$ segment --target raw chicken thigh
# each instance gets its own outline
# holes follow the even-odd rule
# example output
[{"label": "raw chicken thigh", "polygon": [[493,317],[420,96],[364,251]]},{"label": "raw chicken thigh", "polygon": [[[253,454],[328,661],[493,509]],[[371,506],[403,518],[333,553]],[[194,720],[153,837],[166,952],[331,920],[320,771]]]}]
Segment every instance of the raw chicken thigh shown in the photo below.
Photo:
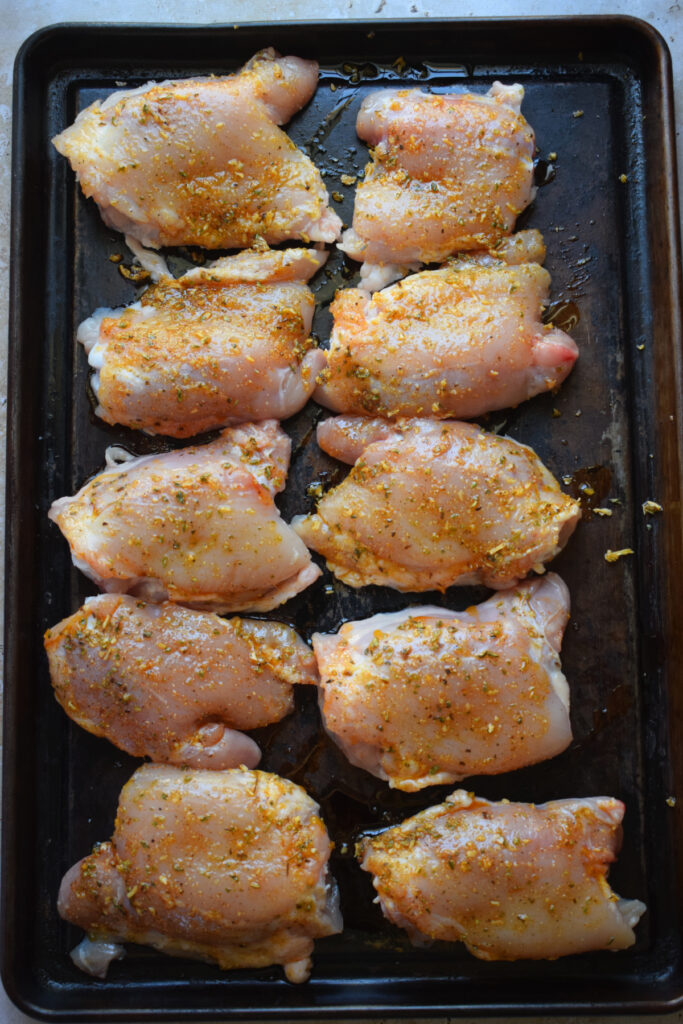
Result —
[{"label": "raw chicken thigh", "polygon": [[303,543],[281,518],[272,496],[283,488],[292,445],[277,421],[226,429],[214,443],[134,459],[94,476],[74,497],[64,497],[53,503],[49,515],[57,523],[71,546],[73,563],[104,590],[119,593],[131,592],[145,600],[159,601],[168,599],[206,610],[223,612],[240,610],[265,611],[275,608],[314,582],[320,574]]},{"label": "raw chicken thigh", "polygon": [[209,248],[245,248],[260,237],[273,244],[288,239],[332,241],[339,237],[342,222],[328,207],[328,196],[317,168],[279,127],[306,104],[317,88],[318,64],[291,56],[281,57],[270,48],[257,54],[239,73],[229,76],[151,83],[135,89],[115,93],[80,112],[75,123],[52,140],[58,151],[68,158],[86,196],[94,199],[107,226],[128,234],[149,246],[196,244]]},{"label": "raw chicken thigh", "polygon": [[559,648],[569,613],[569,591],[557,575],[552,574],[496,595],[481,605],[460,613],[429,605],[344,624],[337,635],[314,634],[313,645],[320,672],[320,704],[325,727],[353,763],[401,790],[414,791],[432,785],[451,783],[476,774],[496,774],[532,764],[562,752],[571,741],[568,686],[560,667]]},{"label": "raw chicken thigh", "polygon": [[513,406],[539,393],[557,387],[570,372],[579,350],[569,335],[539,320],[549,298],[550,274],[535,262],[509,266],[503,259],[489,259],[485,262],[460,260],[442,268],[414,274],[372,296],[363,289],[339,290],[331,307],[334,321],[326,370],[321,374],[315,400],[337,412],[390,417],[427,415],[442,418],[469,419],[490,411]]},{"label": "raw chicken thigh", "polygon": [[99,402],[95,412],[107,422],[183,438],[232,423],[272,418],[285,419],[301,409],[313,391],[317,372],[325,365],[325,357],[309,336],[315,300],[306,283],[324,263],[327,254],[302,248],[281,251],[250,251],[222,259],[204,268],[192,269],[177,280],[168,275],[143,295],[141,300],[122,310],[99,310],[80,326],[77,337],[84,344],[93,368],[92,388]]},{"label": "raw chicken thigh", "polygon": [[146,764],[137,770],[121,792],[113,839],[96,845],[92,853],[73,866],[62,879],[57,906],[62,917],[85,930],[88,936],[71,954],[77,967],[103,978],[111,961],[126,954],[120,943],[129,941],[149,945],[165,953],[213,962],[223,969],[282,964],[289,981],[302,982],[309,977],[314,939],[342,931],[336,884],[327,871],[331,845],[316,804],[299,786],[272,774],[245,770],[201,771]]},{"label": "raw chicken thigh", "polygon": [[280,623],[236,618],[229,620],[169,603],[147,604],[129,596],[109,594],[88,599],[82,609],[46,632],[45,641],[55,695],[67,714],[86,730],[106,738],[133,756],[146,756],[155,761],[201,768],[255,767],[261,758],[258,744],[237,730],[252,729],[278,721],[293,710],[292,684],[316,684],[317,672],[314,655],[291,627]]},{"label": "raw chicken thigh", "polygon": [[557,482],[530,448],[466,423],[428,419],[406,420],[391,424],[384,420],[341,416],[327,420],[318,427],[318,443],[330,455],[355,465],[345,480],[320,500],[316,514],[297,518],[291,523],[309,547],[325,556],[332,572],[351,587],[379,584],[403,591],[443,590],[452,585],[482,584],[496,589],[513,586],[532,570],[543,573],[543,564],[553,558],[566,543],[580,518],[580,505],[561,491]]},{"label": "raw chicken thigh", "polygon": [[610,797],[559,800],[540,805],[507,802],[491,803],[459,789],[442,804],[427,809],[400,825],[359,843],[361,866],[372,874],[381,908],[388,919],[406,930],[413,941],[423,943],[425,938],[464,942],[470,953],[483,960],[552,959],[569,954],[600,949],[621,950],[635,943],[634,927],[646,908],[640,900],[622,900],[612,892],[605,877],[620,847],[624,804]]},{"label": "raw chicken thigh", "polygon": [[357,190],[352,228],[344,233],[341,248],[353,258],[365,262],[364,275],[371,274],[372,265],[441,261],[457,250],[484,249],[493,246],[513,230],[516,218],[534,198],[533,173],[534,133],[519,111],[525,90],[519,85],[505,86],[496,81],[486,95],[460,94],[427,94],[417,90],[388,90],[371,93],[362,103],[357,121],[357,133],[372,149],[372,159]]}]

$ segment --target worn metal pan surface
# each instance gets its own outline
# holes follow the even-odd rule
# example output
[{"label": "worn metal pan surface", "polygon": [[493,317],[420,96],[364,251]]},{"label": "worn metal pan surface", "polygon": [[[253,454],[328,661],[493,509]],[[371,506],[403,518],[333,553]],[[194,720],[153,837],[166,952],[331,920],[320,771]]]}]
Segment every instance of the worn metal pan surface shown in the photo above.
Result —
[{"label": "worn metal pan surface", "polygon": [[[683,778],[680,765],[683,676],[678,612],[682,602],[679,259],[670,68],[665,44],[648,25],[623,18],[544,20],[363,23],[188,28],[66,25],[43,30],[26,43],[17,60],[14,121],[11,379],[9,420],[2,954],[5,986],[27,1012],[53,1020],[199,1019],[421,1014],[631,1012],[670,1009],[683,1001],[680,808],[671,805]],[[40,635],[93,591],[71,565],[66,545],[45,516],[52,499],[73,491],[103,464],[105,446],[118,442],[138,453],[161,443],[96,421],[88,395],[86,359],[74,342],[75,325],[98,306],[128,303],[140,288],[123,278],[108,257],[124,250],[122,238],[106,228],[48,141],[96,96],[153,79],[232,71],[265,45],[320,60],[318,94],[287,130],[319,163],[349,222],[354,191],[339,179],[362,169],[367,155],[354,130],[356,110],[367,91],[386,86],[485,91],[496,77],[525,85],[524,112],[537,133],[540,181],[546,181],[524,221],[546,235],[556,322],[570,324],[582,356],[562,390],[488,419],[487,424],[531,445],[584,504],[585,519],[554,567],[570,585],[574,610],[562,657],[573,695],[574,744],[551,762],[504,776],[469,780],[467,786],[488,797],[538,801],[574,795],[612,794],[626,802],[624,847],[611,876],[615,890],[648,903],[634,949],[535,963],[484,963],[447,944],[417,950],[381,917],[368,879],[354,863],[353,841],[363,829],[380,827],[441,799],[445,789],[403,795],[349,765],[321,733],[312,693],[300,696],[297,714],[263,733],[264,768],[290,776],[317,797],[336,844],[333,869],[341,885],[345,932],[317,944],[313,977],[305,986],[288,985],[278,969],[230,973],[134,947],[102,983],[78,973],[67,954],[80,936],[56,916],[55,897],[63,870],[111,832],[118,791],[136,763],[69,723],[52,697]],[[275,614],[309,635],[345,620],[414,603],[414,598],[377,587],[355,592],[326,576]],[[311,404],[287,426],[295,442],[291,476],[281,504],[286,516],[312,508],[309,484],[339,480],[343,469],[316,449],[313,427],[322,410]],[[325,308],[337,287],[353,280],[357,268],[336,255],[318,282],[317,334],[324,340],[329,325]],[[461,609],[484,593],[455,589],[423,598]],[[607,549],[633,548],[635,554],[610,565],[602,557]],[[663,515],[646,519],[640,507],[649,498],[663,505]],[[594,516],[590,508],[612,502],[612,518]]]}]

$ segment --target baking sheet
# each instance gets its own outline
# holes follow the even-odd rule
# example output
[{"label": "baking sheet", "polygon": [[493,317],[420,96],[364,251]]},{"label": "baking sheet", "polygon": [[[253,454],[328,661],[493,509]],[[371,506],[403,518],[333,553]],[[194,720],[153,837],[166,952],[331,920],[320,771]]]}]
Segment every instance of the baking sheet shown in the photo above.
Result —
[{"label": "baking sheet", "polygon": [[[3,887],[3,978],[10,995],[28,1012],[56,1020],[368,1015],[642,1011],[671,1008],[683,999],[677,844],[680,808],[669,806],[681,776],[676,742],[682,685],[675,612],[681,604],[679,248],[673,160],[670,72],[665,45],[652,29],[627,18],[496,22],[420,22],[186,28],[64,25],[36,34],[18,56],[15,83],[14,196],[8,510]],[[97,96],[152,79],[232,72],[263,45],[321,61],[320,86],[313,100],[286,128],[325,172],[328,190],[344,197],[335,207],[350,224],[354,190],[339,179],[363,169],[368,153],[354,133],[355,114],[366,92],[386,85],[484,92],[496,78],[522,82],[526,91],[523,112],[537,133],[539,193],[517,226],[538,227],[546,239],[556,322],[570,326],[582,355],[563,389],[483,422],[531,446],[584,505],[585,519],[554,566],[570,586],[573,609],[562,660],[572,691],[573,745],[553,761],[504,776],[467,780],[465,786],[486,797],[539,801],[568,796],[610,794],[627,803],[623,851],[610,876],[616,892],[648,903],[634,949],[538,963],[487,964],[448,944],[418,950],[381,917],[369,879],[353,860],[353,841],[363,829],[385,826],[442,799],[452,786],[401,795],[349,764],[321,732],[313,693],[298,693],[296,715],[259,733],[265,754],[260,767],[289,776],[316,797],[336,845],[331,867],[340,884],[345,932],[317,943],[311,982],[289,986],[279,969],[227,972],[133,946],[102,983],[77,972],[67,955],[82,933],[58,919],[54,899],[64,870],[111,833],[118,792],[139,762],[70,724],[52,698],[40,635],[94,591],[71,564],[66,544],[45,515],[52,499],[73,491],[102,466],[106,446],[118,442],[137,453],[172,445],[96,421],[88,395],[86,358],[74,341],[75,326],[96,308],[132,302],[141,289],[123,278],[108,256],[126,252],[121,236],[107,229],[48,140]],[[343,620],[423,602],[462,609],[487,593],[463,588],[416,597],[374,587],[355,592],[326,574],[318,583],[272,614],[303,632],[335,629]],[[312,403],[285,425],[294,440],[291,472],[280,504],[285,518],[313,508],[309,484],[332,485],[347,471],[315,446],[313,426],[323,411]],[[314,284],[321,305],[313,329],[324,340],[330,322],[324,308],[338,286],[355,283],[357,266],[336,253]],[[603,552],[626,547],[636,554],[609,566]],[[664,515],[645,520],[640,503],[659,500]],[[616,499],[609,520],[589,512]],[[172,261],[177,273],[189,264],[182,254]]]}]

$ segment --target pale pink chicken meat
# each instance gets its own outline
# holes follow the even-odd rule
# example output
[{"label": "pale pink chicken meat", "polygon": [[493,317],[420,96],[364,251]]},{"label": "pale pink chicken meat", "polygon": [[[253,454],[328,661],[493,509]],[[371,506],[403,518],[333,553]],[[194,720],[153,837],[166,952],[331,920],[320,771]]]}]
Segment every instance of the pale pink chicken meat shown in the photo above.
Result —
[{"label": "pale pink chicken meat", "polygon": [[306,283],[326,261],[326,253],[305,249],[290,249],[282,251],[251,251],[220,259],[206,267],[193,269],[176,280],[167,273],[134,304],[122,310],[101,309],[81,324],[76,338],[83,343],[95,373],[90,381],[98,403],[96,411],[106,422],[182,438],[233,423],[273,418],[284,419],[299,411],[313,392],[317,372],[325,366],[325,357],[309,337],[315,301]]},{"label": "pale pink chicken meat", "polygon": [[471,954],[483,960],[552,959],[565,955],[601,949],[620,950],[635,944],[634,928],[646,908],[641,901],[619,899],[608,886],[607,873],[620,848],[624,804],[611,797],[559,800],[540,805],[507,802],[493,803],[459,789],[439,804],[376,836],[363,839],[357,850],[362,869],[371,872],[382,911],[391,922],[406,930],[416,944],[431,939],[463,942]]},{"label": "pale pink chicken meat", "polygon": [[87,482],[76,495],[55,500],[49,513],[70,544],[74,564],[107,592],[128,593],[156,602],[167,599],[208,611],[265,611],[275,608],[314,582],[320,574],[301,540],[281,518],[272,496],[283,489],[292,445],[276,420],[225,429],[213,443],[137,458],[106,470]]},{"label": "pale pink chicken meat", "polygon": [[376,265],[409,265],[418,262],[439,262],[458,250],[485,249],[494,246],[513,230],[516,218],[534,198],[533,171],[534,133],[520,112],[524,91],[520,85],[505,86],[496,81],[486,95],[460,94],[427,94],[417,90],[385,90],[372,93],[363,101],[357,120],[357,133],[371,148],[372,161],[366,168],[364,179],[357,188],[352,228],[344,232],[341,248],[353,258],[363,262],[366,277]]},{"label": "pale pink chicken meat", "polygon": [[443,590],[452,585],[484,585],[497,589],[509,588],[555,556],[567,542],[580,517],[580,504],[561,491],[557,482],[530,448],[467,423],[429,419],[402,420],[397,422],[341,415],[327,420],[318,427],[318,443],[328,454],[355,465],[344,481],[320,500],[315,514],[294,519],[292,524],[307,545],[325,557],[332,572],[349,586],[384,585],[403,591]]},{"label": "pale pink chicken meat", "polygon": [[334,320],[325,370],[321,373],[314,399],[336,412],[389,417],[410,416],[467,419],[517,404],[539,393],[556,388],[569,374],[578,355],[576,344],[564,331],[541,323],[541,314],[549,299],[550,275],[537,262],[509,264],[502,258],[454,262],[442,268],[420,272],[372,295],[362,288],[339,290],[330,309]]},{"label": "pale pink chicken meat", "polygon": [[210,249],[249,247],[259,236],[271,244],[290,239],[334,242],[339,236],[342,222],[328,207],[328,196],[318,169],[279,127],[307,103],[317,87],[318,63],[290,56],[281,57],[269,48],[255,55],[240,72],[232,75],[155,83],[113,94],[81,111],[75,122],[52,140],[59,152],[68,158],[86,197],[93,197],[106,224],[152,247],[196,244]]},{"label": "pale pink chicken meat", "polygon": [[541,761],[562,752],[571,741],[568,685],[560,667],[559,650],[569,611],[569,591],[557,575],[552,574],[501,593],[462,613],[427,605],[344,624],[337,634],[314,634],[313,645],[320,672],[320,705],[324,726],[351,762],[401,790],[415,791],[431,785],[452,783],[476,774],[498,774]]},{"label": "pale pink chicken meat", "polygon": [[91,854],[74,865],[62,879],[58,902],[59,915],[85,930],[88,936],[71,954],[77,967],[103,978],[111,961],[124,955],[123,942],[141,943],[169,954],[208,961],[224,969],[282,965],[289,980],[300,983],[309,977],[314,939],[342,931],[336,884],[327,869],[331,845],[316,803],[298,786],[273,774],[250,770],[202,771],[150,764],[138,769],[121,792],[112,840],[97,844]]},{"label": "pale pink chicken meat", "polygon": [[240,732],[278,721],[294,710],[293,685],[317,683],[318,674],[313,653],[292,628],[281,623],[237,618],[227,620],[170,603],[148,604],[129,596],[109,594],[88,599],[79,611],[45,632],[45,644],[55,696],[68,715],[88,731],[104,737],[129,754],[159,762],[202,768],[256,767],[262,753],[254,740]]}]

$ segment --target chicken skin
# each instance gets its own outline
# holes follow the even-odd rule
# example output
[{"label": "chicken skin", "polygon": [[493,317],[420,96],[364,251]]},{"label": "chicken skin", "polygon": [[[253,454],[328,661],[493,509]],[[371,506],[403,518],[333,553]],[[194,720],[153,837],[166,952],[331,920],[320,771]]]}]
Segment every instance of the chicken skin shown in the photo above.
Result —
[{"label": "chicken skin", "polygon": [[77,337],[84,345],[95,373],[90,382],[98,401],[96,411],[106,422],[182,438],[238,422],[287,418],[300,410],[313,392],[317,372],[325,365],[325,357],[309,336],[315,301],[306,283],[326,260],[326,254],[305,248],[280,251],[251,251],[220,259],[206,267],[191,270],[178,279],[166,275],[143,295],[141,300],[122,310],[99,310],[80,326]]},{"label": "chicken skin", "polygon": [[634,928],[646,908],[642,902],[617,898],[607,883],[607,872],[620,847],[624,804],[610,797],[559,800],[540,805],[507,802],[493,803],[459,790],[437,805],[376,836],[362,840],[357,851],[363,869],[372,873],[383,914],[406,931],[414,942],[423,943],[425,938],[463,942],[471,954],[485,960],[552,959],[565,955],[599,949],[621,950],[635,943]]},{"label": "chicken skin", "polygon": [[393,424],[383,420],[341,416],[324,421],[318,428],[318,444],[330,455],[355,465],[345,480],[321,499],[315,514],[293,520],[292,526],[309,547],[326,557],[331,572],[353,588],[375,583],[404,591],[443,590],[452,585],[484,585],[500,590],[514,585],[532,570],[538,571],[565,546],[580,517],[580,505],[560,490],[558,483],[530,448],[463,422],[428,419],[403,420]]},{"label": "chicken skin", "polygon": [[569,591],[557,575],[552,574],[498,594],[482,604],[460,613],[432,606],[418,607],[344,624],[337,635],[314,634],[313,645],[320,672],[320,706],[325,727],[351,762],[401,790],[415,791],[431,785],[453,783],[474,774],[496,774],[532,764],[562,752],[571,741],[568,686],[560,667],[559,650],[569,611]]},{"label": "chicken skin", "polygon": [[573,339],[561,330],[541,323],[540,314],[549,301],[550,274],[535,262],[509,266],[504,259],[490,259],[485,262],[460,260],[442,268],[414,274],[372,296],[364,289],[339,290],[331,307],[334,320],[327,367],[320,376],[315,400],[336,412],[389,417],[406,416],[469,419],[490,411],[515,406],[534,395],[557,387],[567,377],[579,353]]},{"label": "chicken skin", "polygon": [[496,81],[486,95],[460,94],[427,94],[417,90],[390,90],[374,92],[363,101],[357,120],[357,133],[372,149],[372,159],[357,190],[352,228],[344,232],[341,248],[353,258],[365,262],[364,275],[370,274],[374,265],[440,262],[454,251],[491,248],[512,231],[517,217],[534,197],[533,175],[534,133],[520,112],[524,91],[520,85],[505,86]]},{"label": "chicken skin", "polygon": [[80,610],[45,633],[45,644],[55,696],[68,715],[86,730],[107,739],[133,756],[148,757],[153,761],[200,768],[256,767],[261,753],[256,743],[238,730],[257,728],[280,720],[293,710],[293,684],[316,684],[318,676],[314,654],[291,627],[280,623],[236,618],[228,620],[166,602],[160,605],[147,604],[129,596],[109,594],[88,599]]},{"label": "chicken skin", "polygon": [[148,764],[138,769],[121,791],[113,839],[96,845],[92,853],[73,866],[62,879],[58,902],[59,915],[85,930],[88,936],[71,954],[77,967],[103,978],[111,961],[125,955],[121,941],[149,945],[168,954],[209,961],[224,969],[282,965],[290,982],[306,981],[310,972],[314,939],[342,931],[336,884],[327,871],[331,845],[316,804],[299,786],[272,774],[249,770],[203,771]]},{"label": "chicken skin", "polygon": [[281,57],[271,49],[258,53],[238,74],[149,84],[112,95],[84,109],[73,124],[52,140],[58,151],[68,158],[86,197],[93,197],[106,224],[152,247],[193,244],[211,248],[248,248],[259,236],[272,244],[291,239],[334,242],[339,236],[342,222],[328,207],[328,196],[319,173],[309,158],[279,128],[309,101],[317,86],[318,64],[292,56]]},{"label": "chicken skin", "polygon": [[321,574],[302,542],[281,518],[272,496],[283,488],[292,444],[277,422],[271,421],[224,430],[216,441],[167,453],[136,458],[104,471],[86,483],[76,495],[54,501],[49,513],[70,544],[73,562],[104,591],[129,594],[156,602],[168,599],[208,611],[270,611],[310,585]]}]

